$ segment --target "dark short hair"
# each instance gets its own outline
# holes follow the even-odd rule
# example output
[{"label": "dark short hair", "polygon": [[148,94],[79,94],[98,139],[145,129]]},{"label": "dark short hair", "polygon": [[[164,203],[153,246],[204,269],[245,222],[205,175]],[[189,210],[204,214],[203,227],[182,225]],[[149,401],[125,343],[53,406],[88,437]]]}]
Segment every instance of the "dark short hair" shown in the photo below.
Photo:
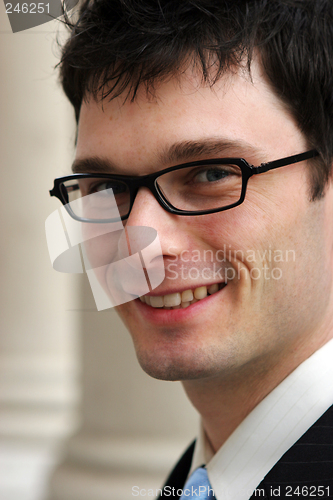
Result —
[{"label": "dark short hair", "polygon": [[225,72],[246,61],[249,70],[254,51],[258,52],[269,83],[276,94],[287,106],[307,140],[310,148],[316,148],[321,156],[311,164],[312,188],[311,199],[321,198],[330,174],[333,155],[333,0],[83,0],[75,23],[65,16],[65,21],[72,33],[63,48],[60,66],[60,78],[65,92],[75,109],[76,117],[78,121],[82,100],[89,94],[97,98],[113,98],[125,92],[126,98],[135,99],[139,87],[144,86],[148,94],[153,93],[155,84],[175,75],[179,75],[187,68],[192,65],[200,69],[204,83],[214,84]]}]

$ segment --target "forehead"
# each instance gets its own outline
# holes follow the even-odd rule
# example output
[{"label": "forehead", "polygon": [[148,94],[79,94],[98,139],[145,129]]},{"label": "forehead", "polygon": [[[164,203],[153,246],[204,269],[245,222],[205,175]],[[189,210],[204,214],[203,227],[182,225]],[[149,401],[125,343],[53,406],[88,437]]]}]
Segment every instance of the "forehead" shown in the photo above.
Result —
[{"label": "forehead", "polygon": [[[163,153],[180,142],[189,141],[220,141],[228,146],[223,151],[230,156],[251,154],[257,149],[270,160],[281,156],[281,147],[289,153],[295,153],[295,139],[300,141],[299,150],[303,149],[305,141],[294,120],[279,98],[272,91],[262,74],[260,66],[255,61],[252,65],[251,76],[243,69],[225,75],[213,86],[203,85],[199,76],[188,70],[179,78],[173,78],[157,86],[155,98],[148,98],[142,89],[133,103],[129,99],[124,102],[124,96],[100,102],[88,98],[82,105],[79,122],[77,152],[78,159],[94,156],[112,158],[116,165],[126,170],[134,162],[149,170],[150,166],[163,159]],[[289,141],[291,150],[287,151]]]}]

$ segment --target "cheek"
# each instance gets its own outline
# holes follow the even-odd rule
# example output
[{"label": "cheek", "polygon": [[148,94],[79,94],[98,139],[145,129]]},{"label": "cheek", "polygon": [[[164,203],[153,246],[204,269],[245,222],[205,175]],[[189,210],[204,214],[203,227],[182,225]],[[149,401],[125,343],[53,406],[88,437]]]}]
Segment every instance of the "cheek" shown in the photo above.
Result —
[{"label": "cheek", "polygon": [[118,222],[113,224],[109,223],[102,224],[96,223],[83,223],[82,228],[83,250],[89,260],[90,268],[96,268],[107,265],[115,261],[128,256],[128,249],[122,244],[123,236],[123,226],[121,222]]},{"label": "cheek", "polygon": [[[139,255],[134,252],[135,244],[140,245],[139,239],[135,240],[131,240],[133,255],[130,255],[126,237],[127,232],[123,230],[112,231],[113,227],[111,225],[105,225],[89,224],[84,231],[84,237],[83,252],[86,270],[93,269],[96,277],[99,283],[107,294],[113,304],[121,304],[133,300],[136,296],[140,296],[149,292],[148,284],[144,273]],[[105,234],[99,234],[104,231],[109,231]],[[156,277],[157,271],[154,276]]]},{"label": "cheek", "polygon": [[102,235],[96,236],[90,232],[89,237],[83,244],[84,251],[88,259],[90,267],[94,269],[110,264],[114,259],[117,252],[117,243],[112,239],[112,235]]},{"label": "cheek", "polygon": [[313,213],[313,207],[307,199],[305,194],[297,199],[293,194],[287,191],[284,196],[279,195],[279,190],[267,189],[263,194],[252,190],[243,204],[231,210],[196,219],[194,224],[189,225],[189,231],[200,236],[196,241],[198,245],[213,249],[215,255],[225,254],[226,260],[233,261],[233,265],[242,264],[252,285],[256,286],[264,281],[264,287],[270,287],[275,286],[277,281],[282,280],[289,283],[297,274],[299,283],[303,283],[306,279],[300,271],[312,266],[310,256],[317,255],[317,250],[312,249],[308,255],[305,247],[315,245],[318,238],[313,232],[313,225],[320,232],[318,225],[318,214]]},{"label": "cheek", "polygon": [[113,263],[118,260],[119,256],[118,246],[119,238],[119,232],[106,232],[106,234],[100,234],[100,233],[109,229],[96,224],[85,224],[82,230],[82,234],[84,241],[81,245],[85,268],[87,271],[92,269],[99,283],[106,293],[109,295],[109,289],[107,281],[107,277],[110,269]]}]

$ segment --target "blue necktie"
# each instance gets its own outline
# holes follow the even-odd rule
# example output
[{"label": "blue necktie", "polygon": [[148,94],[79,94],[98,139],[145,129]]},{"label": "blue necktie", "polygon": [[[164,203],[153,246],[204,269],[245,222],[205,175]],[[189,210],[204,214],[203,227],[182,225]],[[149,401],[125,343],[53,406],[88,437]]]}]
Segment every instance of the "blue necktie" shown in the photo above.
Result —
[{"label": "blue necktie", "polygon": [[216,500],[215,498],[213,489],[211,487],[208,477],[206,468],[200,467],[193,472],[183,488],[183,493],[179,500]]}]

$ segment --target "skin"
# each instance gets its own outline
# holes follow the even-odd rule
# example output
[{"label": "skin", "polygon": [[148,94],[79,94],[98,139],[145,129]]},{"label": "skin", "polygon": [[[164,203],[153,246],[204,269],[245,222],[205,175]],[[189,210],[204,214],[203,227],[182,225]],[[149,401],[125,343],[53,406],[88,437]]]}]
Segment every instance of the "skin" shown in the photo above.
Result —
[{"label": "skin", "polygon": [[[220,213],[196,217],[181,217],[165,212],[147,188],[140,189],[126,226],[149,226],[158,230],[166,271],[166,279],[153,293],[158,295],[195,287],[205,283],[202,278],[185,282],[179,277],[172,281],[168,266],[178,257],[176,271],[181,264],[199,268],[221,264],[215,258],[213,262],[183,263],[182,252],[212,250],[214,256],[225,244],[232,256],[224,265],[242,272],[217,294],[176,321],[156,323],[143,314],[137,300],[118,306],[118,312],[131,333],[140,364],[145,371],[154,377],[167,380],[181,380],[189,397],[202,416],[204,428],[213,449],[217,450],[248,413],[298,365],[332,337],[333,307],[332,299],[333,189],[329,184],[323,199],[311,202],[308,175],[309,163],[302,162],[252,177],[249,181],[245,202],[236,208]],[[155,99],[148,99],[143,91],[134,102],[124,101],[123,96],[102,104],[90,99],[83,103],[80,118],[76,159],[80,160],[95,157],[111,160],[117,174],[140,175],[154,172],[184,161],[162,162],[160,153],[177,142],[224,139],[230,145],[208,157],[243,157],[251,164],[255,165],[309,150],[306,141],[291,115],[267,84],[258,62],[252,65],[252,79],[242,69],[224,76],[212,88],[202,85],[200,77],[189,70],[182,75],[158,86]],[[284,262],[258,258],[268,249],[282,251]],[[280,279],[272,279],[272,270],[277,267],[283,272]],[[293,250],[295,258],[286,262],[286,250]],[[255,250],[255,260],[247,258],[248,250]],[[107,289],[107,276],[99,278]],[[201,159],[199,154],[186,161]],[[253,268],[261,269],[260,278]]]}]

